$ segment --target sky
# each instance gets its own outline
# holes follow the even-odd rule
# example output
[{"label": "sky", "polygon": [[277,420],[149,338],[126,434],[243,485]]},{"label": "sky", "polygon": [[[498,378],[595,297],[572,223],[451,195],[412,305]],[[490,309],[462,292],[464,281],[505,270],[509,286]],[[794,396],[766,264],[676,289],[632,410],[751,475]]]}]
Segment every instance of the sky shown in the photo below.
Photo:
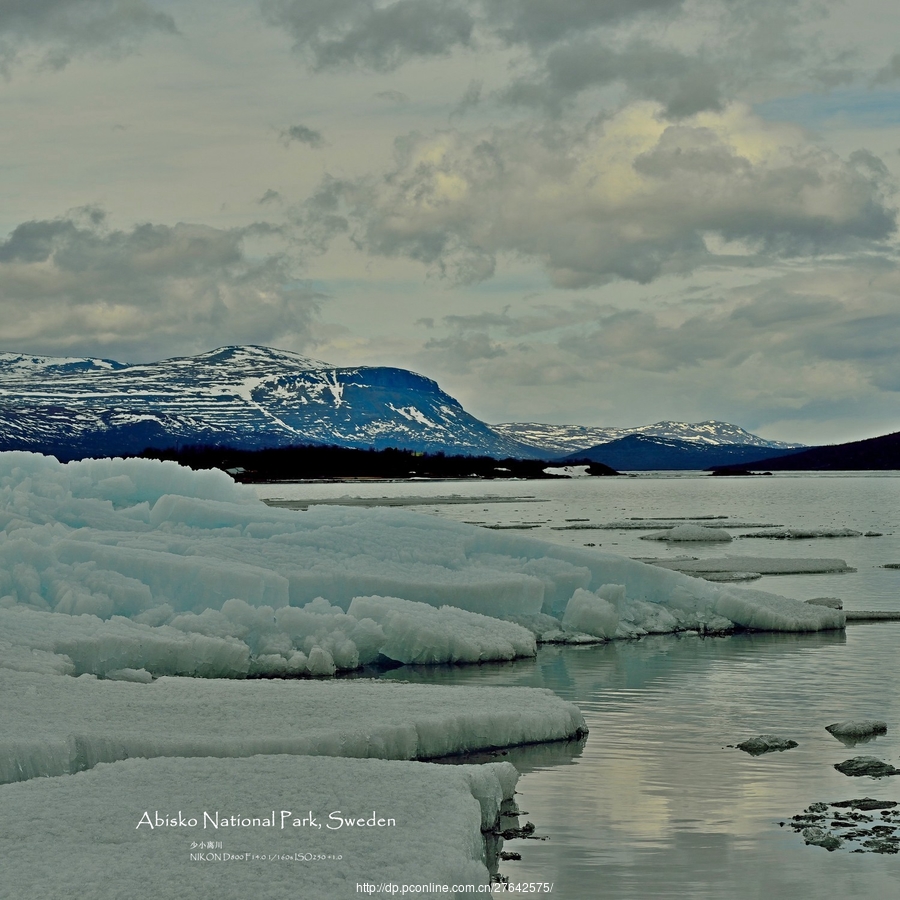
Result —
[{"label": "sky", "polygon": [[726,420],[772,439],[818,443],[851,440],[900,429],[900,239],[897,232],[900,119],[900,5],[881,0],[107,0],[0,0],[0,350],[147,362],[237,344],[264,344],[340,365],[396,365],[428,375],[484,421],[631,426],[665,420]]}]

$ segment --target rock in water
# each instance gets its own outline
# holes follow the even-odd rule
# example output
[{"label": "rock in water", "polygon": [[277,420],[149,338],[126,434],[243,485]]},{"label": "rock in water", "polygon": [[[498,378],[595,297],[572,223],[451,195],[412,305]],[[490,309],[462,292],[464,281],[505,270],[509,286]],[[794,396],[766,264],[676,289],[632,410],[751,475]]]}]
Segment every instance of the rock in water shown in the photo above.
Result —
[{"label": "rock in water", "polygon": [[838,801],[831,804],[832,806],[840,808],[849,808],[866,811],[892,809],[898,805],[897,801],[883,800],[878,800],[871,798],[863,798],[844,801]]},{"label": "rock in water", "polygon": [[803,829],[801,833],[807,845],[813,845],[820,846],[829,851],[833,851],[841,845],[841,840],[830,832],[818,827],[809,827]]},{"label": "rock in water", "polygon": [[882,777],[900,774],[900,770],[885,762],[874,757],[860,756],[845,761],[841,763],[835,764],[834,768],[845,775],[853,777],[863,776]]},{"label": "rock in water", "polygon": [[864,740],[879,735],[887,734],[887,723],[879,720],[856,720],[836,723],[826,726],[826,730],[839,740],[846,741],[855,741]]},{"label": "rock in water", "polygon": [[782,738],[772,735],[759,735],[759,736],[749,739],[737,745],[737,749],[741,750],[755,756],[774,751],[783,751],[797,747],[798,743],[792,740]]}]

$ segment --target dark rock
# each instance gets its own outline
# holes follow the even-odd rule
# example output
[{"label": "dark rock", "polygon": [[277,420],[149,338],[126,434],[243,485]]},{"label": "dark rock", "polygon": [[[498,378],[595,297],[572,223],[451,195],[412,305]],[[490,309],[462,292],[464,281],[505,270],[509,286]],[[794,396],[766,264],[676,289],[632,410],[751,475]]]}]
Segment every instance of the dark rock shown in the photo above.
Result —
[{"label": "dark rock", "polygon": [[782,751],[794,748],[798,746],[797,742],[772,735],[759,735],[736,745],[737,748],[754,756],[762,755],[769,752]]},{"label": "dark rock", "polygon": [[834,802],[831,805],[835,807],[846,808],[869,811],[870,810],[879,810],[892,809],[898,805],[897,801],[883,800],[878,800],[870,798],[858,799]]},{"label": "dark rock", "polygon": [[845,743],[853,743],[868,740],[878,735],[883,735],[887,733],[887,723],[879,720],[856,720],[834,723],[826,727],[826,730],[836,738]]},{"label": "dark rock", "polygon": [[822,847],[830,852],[835,850],[840,847],[842,842],[840,838],[821,828],[817,827],[809,827],[802,830],[802,835],[807,845],[813,845]]},{"label": "dark rock", "polygon": [[885,762],[874,757],[860,756],[845,761],[841,763],[835,764],[834,768],[843,774],[853,777],[868,776],[877,778],[900,774],[900,770]]}]

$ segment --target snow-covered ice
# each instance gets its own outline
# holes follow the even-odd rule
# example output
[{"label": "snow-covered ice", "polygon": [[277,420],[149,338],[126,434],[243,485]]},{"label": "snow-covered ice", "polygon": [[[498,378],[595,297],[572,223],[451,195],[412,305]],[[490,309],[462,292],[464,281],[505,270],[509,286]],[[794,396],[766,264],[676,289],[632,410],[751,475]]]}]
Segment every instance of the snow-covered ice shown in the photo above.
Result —
[{"label": "snow-covered ice", "polygon": [[567,466],[545,467],[543,470],[544,474],[570,478],[589,477],[589,465],[567,465]]},{"label": "snow-covered ice", "polygon": [[[221,471],[194,472],[171,463],[146,460],[86,460],[62,465],[52,459],[24,453],[0,454],[0,617],[4,666],[21,670],[145,679],[145,674],[238,677],[255,674],[324,676],[388,659],[400,662],[476,662],[534,654],[534,637],[553,632],[576,636],[574,608],[562,628],[572,598],[584,608],[584,591],[615,607],[616,630],[598,626],[604,638],[689,629],[720,631],[735,627],[804,631],[843,627],[843,614],[775,596],[714,585],[618,556],[562,546],[397,509],[314,507],[304,512],[269,507]],[[608,585],[619,586],[613,602],[597,593]],[[760,571],[752,558],[742,558],[741,571]]]},{"label": "snow-covered ice", "polygon": [[578,708],[547,690],[515,687],[452,687],[354,679],[301,682],[282,680],[231,680],[163,677],[149,684],[84,676],[73,678],[0,669],[0,707],[3,727],[0,736],[0,783],[74,773],[103,763],[138,757],[241,757],[259,754],[321,755],[406,760],[423,760],[478,750],[570,738],[584,731],[584,721]]},{"label": "snow-covered ice", "polygon": [[290,897],[342,900],[364,894],[356,884],[439,885],[488,885],[489,873],[481,831],[495,824],[502,800],[511,798],[518,775],[508,762],[473,766],[439,766],[417,763],[277,755],[238,759],[132,759],[60,779],[40,779],[0,787],[4,815],[0,819],[0,896],[22,900],[75,897],[97,900],[186,900],[205,896],[233,900],[283,900]]}]

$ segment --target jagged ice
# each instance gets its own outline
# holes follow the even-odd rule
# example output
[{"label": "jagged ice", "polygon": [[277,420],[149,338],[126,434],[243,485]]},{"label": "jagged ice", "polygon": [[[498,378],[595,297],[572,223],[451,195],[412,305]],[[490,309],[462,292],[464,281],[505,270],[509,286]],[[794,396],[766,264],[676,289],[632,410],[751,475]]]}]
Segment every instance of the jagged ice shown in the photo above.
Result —
[{"label": "jagged ice", "polygon": [[478,528],[402,510],[316,507],[303,512],[266,507],[251,490],[218,471],[194,472],[171,463],[147,460],[87,460],[65,464],[25,452],[0,456],[0,647],[6,668],[61,674],[89,674],[139,680],[161,675],[240,677],[256,674],[326,675],[388,660],[404,663],[478,662],[532,655],[536,639],[561,639],[586,634],[605,639],[688,629],[719,633],[734,628],[803,631],[843,627],[843,613],[769,594],[715,585],[618,556],[553,545],[524,536]]}]

